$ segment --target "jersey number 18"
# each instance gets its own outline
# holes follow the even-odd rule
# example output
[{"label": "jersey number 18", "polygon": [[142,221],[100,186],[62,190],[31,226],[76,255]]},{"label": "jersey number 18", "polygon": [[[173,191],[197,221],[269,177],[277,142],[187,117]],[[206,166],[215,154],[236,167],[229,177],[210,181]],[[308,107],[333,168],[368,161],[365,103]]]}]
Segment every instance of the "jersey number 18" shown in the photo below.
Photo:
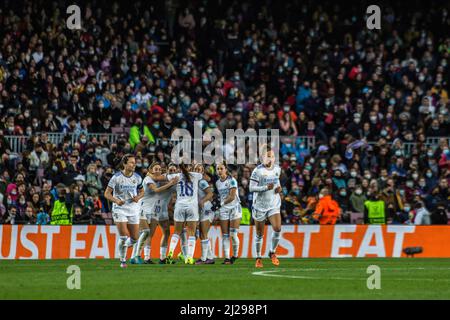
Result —
[{"label": "jersey number 18", "polygon": [[193,196],[193,183],[191,182],[187,182],[181,181],[179,182],[180,188],[180,196],[182,197],[186,196],[190,197]]}]

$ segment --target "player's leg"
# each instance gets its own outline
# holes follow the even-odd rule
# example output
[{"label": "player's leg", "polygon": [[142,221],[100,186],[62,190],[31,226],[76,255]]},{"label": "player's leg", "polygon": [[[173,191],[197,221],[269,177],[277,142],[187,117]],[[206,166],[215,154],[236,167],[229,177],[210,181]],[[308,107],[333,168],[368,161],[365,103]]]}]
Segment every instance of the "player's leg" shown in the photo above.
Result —
[{"label": "player's leg", "polygon": [[201,258],[195,263],[200,264],[201,264],[205,263],[208,257],[209,249],[210,248],[208,234],[210,227],[210,220],[208,219],[202,219],[204,220],[200,222],[200,229],[201,249]]},{"label": "player's leg", "polygon": [[262,260],[262,254],[261,254],[263,242],[265,224],[265,220],[259,221],[255,219],[255,238],[254,240],[256,252],[256,262],[255,266],[258,268],[262,268],[263,267]]},{"label": "player's leg", "polygon": [[232,251],[231,262],[234,263],[238,257],[239,253],[240,241],[238,235],[239,228],[242,216],[242,210],[240,206],[238,206],[232,213],[230,217],[230,235],[232,246]]},{"label": "player's leg", "polygon": [[139,236],[139,215],[135,215],[131,216],[127,216],[128,221],[127,222],[127,227],[129,235],[130,235],[127,241],[129,241],[129,245],[125,244],[125,256],[127,251],[128,247],[132,247],[137,243]]},{"label": "player's leg", "polygon": [[117,221],[115,221],[119,235],[118,248],[121,265],[124,269],[127,265],[126,264],[126,251],[127,247],[126,247],[125,243],[129,235],[127,226],[127,222],[120,219],[120,217],[116,217],[115,220]]},{"label": "player's leg", "polygon": [[187,256],[188,242],[188,238],[185,224],[184,222],[183,227],[180,235],[181,245],[181,251],[178,257],[179,260],[184,261],[186,256]]},{"label": "player's leg", "polygon": [[169,246],[169,252],[167,258],[167,262],[168,264],[172,264],[174,263],[173,256],[176,246],[177,246],[180,239],[180,236],[183,230],[184,224],[184,219],[181,211],[179,208],[175,208],[174,215],[174,233],[172,234]]},{"label": "player's leg", "polygon": [[160,226],[162,231],[162,235],[160,247],[160,263],[166,263],[166,258],[167,252],[168,242],[170,235],[170,226],[168,218],[167,220],[160,220],[159,222],[159,226]]},{"label": "player's leg", "polygon": [[187,239],[188,237],[187,243],[188,241],[187,255],[185,261],[185,263],[192,264],[196,263],[195,262],[193,258],[195,251],[196,239],[195,232],[196,234],[197,225],[197,221],[187,221],[186,223]]},{"label": "player's leg", "polygon": [[152,238],[155,232],[158,225],[158,220],[154,218],[156,217],[152,215],[152,217],[149,224],[149,234],[145,242],[144,249],[144,257],[145,263],[150,264],[152,264],[151,257],[151,248]]},{"label": "player's leg", "polygon": [[279,266],[279,261],[276,255],[276,249],[277,249],[281,234],[281,214],[278,212],[274,212],[273,214],[269,214],[269,215],[268,219],[272,227],[273,231],[271,235],[270,243],[270,247],[269,256],[271,258],[272,262],[275,266]]},{"label": "player's leg", "polygon": [[231,264],[230,255],[230,238],[229,233],[230,221],[223,215],[222,214],[220,222],[222,234],[223,249],[225,258],[223,264]]},{"label": "player's leg", "polygon": [[[216,262],[214,261],[215,257],[213,248],[213,244],[211,239],[208,234],[209,242],[209,248],[208,253],[207,264],[213,264]],[[210,217],[211,226],[210,226],[209,230],[211,230],[211,227],[215,225],[219,225],[220,224],[219,219],[219,212],[212,212],[211,216]]]},{"label": "player's leg", "polygon": [[146,218],[141,217],[139,227],[140,231],[139,236],[137,243],[133,246],[132,259],[132,263],[141,263],[141,252],[145,242],[149,235],[150,231],[149,225],[148,224]]}]

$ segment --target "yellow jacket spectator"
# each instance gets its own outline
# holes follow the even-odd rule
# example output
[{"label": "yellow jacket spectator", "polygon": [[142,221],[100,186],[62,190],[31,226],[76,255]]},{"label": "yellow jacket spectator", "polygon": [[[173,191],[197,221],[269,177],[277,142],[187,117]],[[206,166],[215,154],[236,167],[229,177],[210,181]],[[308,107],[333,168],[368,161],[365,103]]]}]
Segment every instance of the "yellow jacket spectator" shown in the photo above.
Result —
[{"label": "yellow jacket spectator", "polygon": [[129,141],[130,144],[132,149],[133,149],[140,143],[142,138],[145,136],[147,137],[150,143],[155,143],[155,140],[153,135],[147,125],[143,124],[143,123],[142,119],[138,118],[137,120],[136,118],[136,123],[130,128]]}]

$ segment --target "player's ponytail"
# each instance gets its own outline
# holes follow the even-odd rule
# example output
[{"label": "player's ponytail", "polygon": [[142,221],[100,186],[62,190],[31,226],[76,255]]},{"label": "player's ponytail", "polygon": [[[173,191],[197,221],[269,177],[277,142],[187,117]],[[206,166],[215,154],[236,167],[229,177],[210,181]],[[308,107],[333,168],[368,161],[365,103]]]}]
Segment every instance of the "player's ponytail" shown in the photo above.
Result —
[{"label": "player's ponytail", "polygon": [[187,182],[191,182],[191,179],[187,164],[181,163],[179,167],[180,167],[181,173],[182,173],[184,177]]}]

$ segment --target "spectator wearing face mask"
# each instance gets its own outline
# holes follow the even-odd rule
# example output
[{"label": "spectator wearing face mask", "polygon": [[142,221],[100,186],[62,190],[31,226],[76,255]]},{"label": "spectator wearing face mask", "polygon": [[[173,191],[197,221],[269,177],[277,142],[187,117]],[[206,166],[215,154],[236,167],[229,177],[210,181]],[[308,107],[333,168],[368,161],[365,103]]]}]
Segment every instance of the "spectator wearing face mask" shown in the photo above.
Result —
[{"label": "spectator wearing face mask", "polygon": [[446,205],[446,202],[441,202],[437,203],[436,209],[432,211],[431,218],[431,223],[434,225],[447,225],[449,220],[448,217]]},{"label": "spectator wearing face mask", "polygon": [[339,170],[335,170],[334,175],[332,179],[333,183],[333,187],[337,189],[346,189],[346,182],[342,175],[342,171],[338,169]]},{"label": "spectator wearing face mask", "polygon": [[362,186],[358,185],[354,190],[350,196],[349,201],[350,199],[351,210],[358,213],[364,213],[364,204],[366,200],[367,202],[367,198],[363,191]]},{"label": "spectator wearing face mask", "polygon": [[347,189],[348,188],[343,187],[338,189],[338,191],[334,197],[335,200],[338,204],[342,211],[342,220],[346,220],[346,222],[350,222],[345,215],[350,209],[351,205],[349,199],[349,195]]},{"label": "spectator wearing face mask", "polygon": [[426,209],[422,202],[416,202],[414,206],[415,215],[413,221],[414,225],[430,225],[431,223],[431,216],[430,212]]},{"label": "spectator wearing face mask", "polygon": [[427,169],[425,173],[425,178],[427,190],[427,193],[430,193],[433,188],[438,184],[438,180],[430,169]]},{"label": "spectator wearing face mask", "polygon": [[414,212],[411,207],[410,203],[406,202],[403,206],[403,209],[397,211],[393,217],[392,222],[394,224],[404,224],[410,221],[410,216],[414,214]]}]

